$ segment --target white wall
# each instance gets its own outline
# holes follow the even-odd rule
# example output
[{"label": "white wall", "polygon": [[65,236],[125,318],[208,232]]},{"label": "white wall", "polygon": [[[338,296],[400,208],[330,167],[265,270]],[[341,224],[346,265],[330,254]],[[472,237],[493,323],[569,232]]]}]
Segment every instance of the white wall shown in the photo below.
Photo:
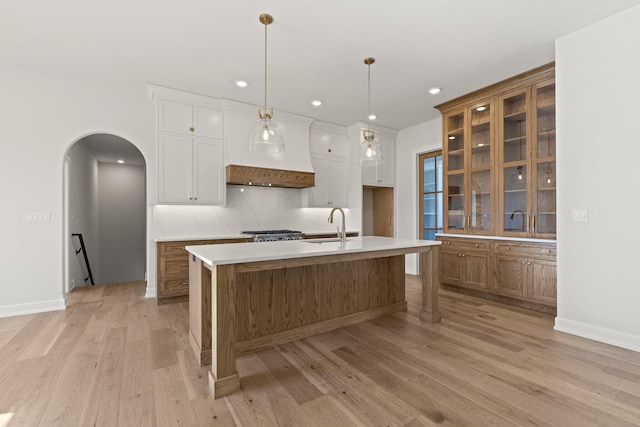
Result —
[{"label": "white wall", "polygon": [[98,223],[99,259],[100,280],[96,284],[105,284],[140,280],[144,280],[146,262],[146,239],[145,167],[141,166],[110,163],[98,163],[98,205],[99,219]]},{"label": "white wall", "polygon": [[[396,166],[397,170],[396,179],[396,204],[395,208],[396,228],[396,236],[402,238],[418,238],[418,209],[417,200],[418,188],[417,184],[418,176],[418,161],[417,156],[421,153],[442,149],[442,140],[441,119],[439,118],[399,131],[396,146],[397,155]],[[412,254],[405,257],[405,266],[407,273],[418,274],[417,256]]]},{"label": "white wall", "polygon": [[[556,319],[556,329],[640,351],[640,277],[637,272],[640,236],[637,218],[640,210],[638,162],[640,158],[640,129],[638,125],[640,90],[640,7],[635,7],[558,40],[556,44],[558,163],[558,315]],[[588,222],[576,222],[572,220],[573,209],[588,209]]]},{"label": "white wall", "polygon": [[[0,316],[63,308],[63,166],[69,147],[83,136],[94,133],[109,133],[125,138],[139,148],[148,162],[147,177],[151,188],[155,188],[155,164],[153,104],[146,94],[146,85],[111,85],[64,79],[54,75],[0,65],[0,157],[3,163],[0,169],[0,196],[5,203],[0,211],[0,224],[3,243],[0,248]],[[50,212],[51,222],[26,222],[26,212]],[[153,196],[149,194],[147,205],[154,204]],[[155,280],[155,270],[148,269],[150,275]]]},{"label": "white wall", "polygon": [[[99,276],[98,225],[98,202],[97,197],[98,191],[98,162],[84,143],[78,142],[68,152],[69,162],[69,234],[76,233],[82,234],[94,281],[98,280]],[[79,239],[71,239],[69,246],[69,282],[73,281],[73,287],[90,284],[90,281],[85,282],[85,269],[80,264],[84,265],[84,258],[82,253],[76,254],[76,249],[80,249]]]}]

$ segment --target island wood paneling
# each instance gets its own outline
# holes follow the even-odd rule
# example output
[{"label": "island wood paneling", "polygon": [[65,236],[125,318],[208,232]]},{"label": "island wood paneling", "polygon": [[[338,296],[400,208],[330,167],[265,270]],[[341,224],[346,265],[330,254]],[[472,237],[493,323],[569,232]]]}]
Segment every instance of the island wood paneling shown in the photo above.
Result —
[{"label": "island wood paneling", "polygon": [[237,341],[240,342],[297,328],[404,301],[404,255],[384,258],[367,259],[350,262],[336,262],[328,264],[310,265],[290,268],[241,273],[237,277]]}]

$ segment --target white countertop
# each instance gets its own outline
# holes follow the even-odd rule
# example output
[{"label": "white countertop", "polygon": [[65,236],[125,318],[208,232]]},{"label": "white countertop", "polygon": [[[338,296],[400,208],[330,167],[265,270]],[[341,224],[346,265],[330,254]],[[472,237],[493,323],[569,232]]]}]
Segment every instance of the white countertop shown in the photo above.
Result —
[{"label": "white countertop", "polygon": [[497,240],[514,241],[531,242],[544,243],[556,243],[556,240],[550,239],[529,238],[511,237],[488,235],[473,235],[457,234],[437,233],[436,236],[440,236],[450,238],[462,238],[485,239]]},{"label": "white countertop", "polygon": [[366,237],[350,237],[344,246],[338,239],[319,239],[247,243],[187,246],[186,250],[199,258],[208,265],[218,265],[262,261],[287,259],[364,252],[370,252],[397,249],[409,249],[441,245],[441,242],[412,239],[406,239],[368,236]]}]

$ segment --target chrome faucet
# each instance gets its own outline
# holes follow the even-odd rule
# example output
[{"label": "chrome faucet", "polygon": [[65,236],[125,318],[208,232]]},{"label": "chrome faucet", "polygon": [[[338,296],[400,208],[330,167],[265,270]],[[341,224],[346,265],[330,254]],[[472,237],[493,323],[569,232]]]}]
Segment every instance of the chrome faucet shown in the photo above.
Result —
[{"label": "chrome faucet", "polygon": [[342,229],[338,231],[338,237],[340,237],[341,241],[342,244],[346,243],[346,233],[345,218],[345,214],[342,208],[336,207],[337,208],[333,208],[329,216],[328,221],[329,223],[333,223],[333,215],[336,210],[338,210],[342,215]]}]

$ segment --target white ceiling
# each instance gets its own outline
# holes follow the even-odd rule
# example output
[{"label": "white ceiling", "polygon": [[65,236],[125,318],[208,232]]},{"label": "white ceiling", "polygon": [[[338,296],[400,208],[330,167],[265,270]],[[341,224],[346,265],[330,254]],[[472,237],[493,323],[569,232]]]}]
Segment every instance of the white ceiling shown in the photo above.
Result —
[{"label": "white ceiling", "polygon": [[[370,55],[377,59],[372,69],[372,112],[378,115],[378,125],[401,129],[438,117],[434,105],[554,60],[554,40],[629,7],[640,4],[640,0],[347,0],[228,0],[2,0],[0,19],[0,63],[41,70],[80,79],[97,81],[142,82],[256,104],[263,103],[263,66],[264,26],[258,22],[259,13],[270,13],[275,21],[268,29],[269,103],[278,111],[287,111],[346,126],[367,118],[367,71],[362,59]],[[233,83],[238,78],[249,80],[250,87],[240,90]],[[442,86],[442,93],[433,97],[426,92],[431,86]],[[319,108],[311,107],[310,101],[317,98],[325,103]]]}]

